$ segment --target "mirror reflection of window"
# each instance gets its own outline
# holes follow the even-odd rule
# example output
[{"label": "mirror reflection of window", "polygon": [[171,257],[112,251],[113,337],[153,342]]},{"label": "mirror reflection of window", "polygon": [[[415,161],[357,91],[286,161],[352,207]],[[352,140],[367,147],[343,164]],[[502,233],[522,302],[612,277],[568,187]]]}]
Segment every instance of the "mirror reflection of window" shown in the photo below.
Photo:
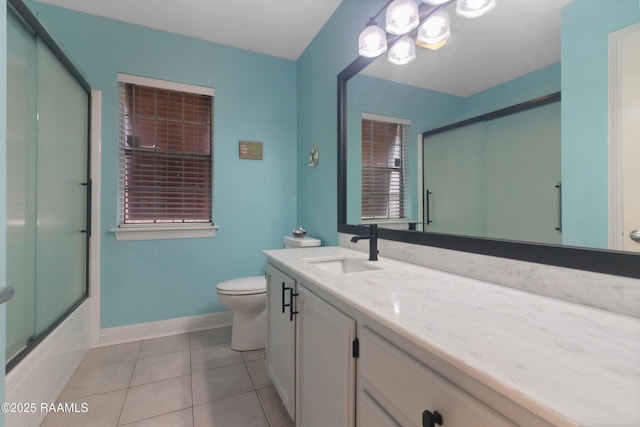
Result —
[{"label": "mirror reflection of window", "polygon": [[384,117],[368,118],[363,116],[362,123],[362,212],[361,219],[365,221],[388,220],[404,220],[406,216],[406,188],[405,184],[406,176],[406,152],[408,129],[409,125],[404,120]]}]

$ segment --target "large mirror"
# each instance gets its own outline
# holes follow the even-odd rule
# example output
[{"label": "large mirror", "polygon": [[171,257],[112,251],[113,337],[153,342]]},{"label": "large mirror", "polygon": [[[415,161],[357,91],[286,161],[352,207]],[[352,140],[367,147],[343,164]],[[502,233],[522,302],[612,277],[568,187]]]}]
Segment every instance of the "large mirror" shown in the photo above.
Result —
[{"label": "large mirror", "polygon": [[[357,224],[378,223],[385,238],[636,277],[640,276],[640,243],[631,238],[631,230],[640,229],[640,207],[629,202],[640,198],[640,179],[624,172],[638,167],[624,165],[634,147],[625,147],[625,141],[639,141],[640,130],[621,119],[638,113],[640,100],[621,95],[629,92],[619,82],[638,86],[639,61],[619,60],[615,49],[639,49],[639,45],[616,41],[640,38],[629,34],[640,33],[640,4],[635,0],[597,2],[590,0],[512,0],[499,2],[493,11],[478,19],[457,18],[453,2],[446,8],[451,18],[451,35],[446,44],[435,50],[417,46],[415,62],[404,65],[390,65],[385,54],[376,59],[358,58],[338,76],[339,114],[339,231],[358,232]],[[423,14],[432,8],[421,5]]]}]

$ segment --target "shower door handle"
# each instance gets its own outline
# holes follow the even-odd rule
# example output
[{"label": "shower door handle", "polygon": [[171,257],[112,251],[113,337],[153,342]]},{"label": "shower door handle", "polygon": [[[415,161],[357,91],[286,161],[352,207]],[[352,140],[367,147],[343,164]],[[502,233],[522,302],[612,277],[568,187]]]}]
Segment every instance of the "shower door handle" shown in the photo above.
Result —
[{"label": "shower door handle", "polygon": [[14,287],[10,286],[6,286],[4,287],[0,287],[0,304],[4,303],[8,301],[14,296],[15,292],[15,291]]},{"label": "shower door handle", "polygon": [[432,224],[433,220],[431,220],[430,209],[430,196],[434,193],[427,189],[425,192],[425,205],[426,225]]}]

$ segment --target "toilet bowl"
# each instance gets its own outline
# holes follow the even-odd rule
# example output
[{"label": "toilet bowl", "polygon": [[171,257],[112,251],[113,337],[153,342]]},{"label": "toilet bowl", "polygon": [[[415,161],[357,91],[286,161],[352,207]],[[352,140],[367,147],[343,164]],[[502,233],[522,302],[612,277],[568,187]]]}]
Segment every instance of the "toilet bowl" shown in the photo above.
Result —
[{"label": "toilet bowl", "polygon": [[[253,350],[265,348],[266,332],[266,280],[264,276],[250,276],[218,283],[216,287],[219,302],[234,312],[232,327],[231,348],[240,351]],[[284,241],[285,248],[295,248],[316,247],[321,245],[321,240],[309,237],[294,238],[286,235]]]},{"label": "toilet bowl", "polygon": [[252,276],[217,283],[217,293],[219,302],[234,312],[233,316],[231,346],[233,350],[244,351],[265,348],[266,324],[266,281],[264,276]]}]

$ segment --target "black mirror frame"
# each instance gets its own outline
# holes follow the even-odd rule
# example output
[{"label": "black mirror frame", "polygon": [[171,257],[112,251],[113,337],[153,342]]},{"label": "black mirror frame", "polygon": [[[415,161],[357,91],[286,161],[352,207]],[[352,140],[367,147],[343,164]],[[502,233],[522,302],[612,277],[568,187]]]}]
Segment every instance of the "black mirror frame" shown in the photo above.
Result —
[{"label": "black mirror frame", "polygon": [[[523,242],[471,237],[406,230],[396,230],[379,228],[378,235],[382,239],[453,250],[550,265],[632,278],[640,278],[640,254],[625,252],[575,247],[527,243]],[[347,224],[347,135],[346,131],[347,115],[347,82],[377,58],[359,57],[346,67],[337,77],[337,114],[338,162],[337,166],[338,198],[337,202],[338,232],[357,235],[366,233],[367,229],[364,225]]]}]

